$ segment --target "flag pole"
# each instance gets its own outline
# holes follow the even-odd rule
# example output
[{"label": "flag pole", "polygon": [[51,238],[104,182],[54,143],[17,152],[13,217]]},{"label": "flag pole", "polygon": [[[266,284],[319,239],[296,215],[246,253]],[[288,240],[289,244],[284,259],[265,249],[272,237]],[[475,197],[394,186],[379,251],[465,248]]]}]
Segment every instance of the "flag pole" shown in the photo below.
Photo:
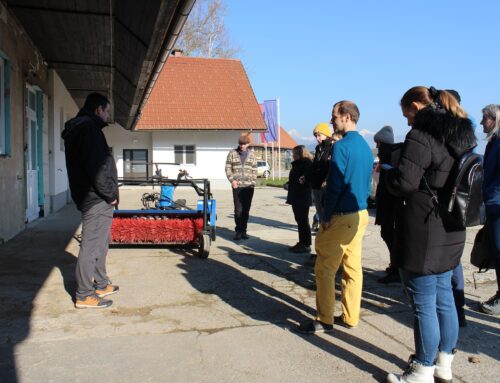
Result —
[{"label": "flag pole", "polygon": [[272,150],[272,178],[274,181],[275,177],[275,154],[274,145],[274,141],[271,142]]},{"label": "flag pole", "polygon": [[277,110],[278,130],[278,178],[281,179],[281,144],[280,139],[281,134],[280,115],[280,105],[279,98],[277,98]]},{"label": "flag pole", "polygon": [[267,140],[265,140],[265,157],[266,167],[268,164],[268,160],[267,145]]}]

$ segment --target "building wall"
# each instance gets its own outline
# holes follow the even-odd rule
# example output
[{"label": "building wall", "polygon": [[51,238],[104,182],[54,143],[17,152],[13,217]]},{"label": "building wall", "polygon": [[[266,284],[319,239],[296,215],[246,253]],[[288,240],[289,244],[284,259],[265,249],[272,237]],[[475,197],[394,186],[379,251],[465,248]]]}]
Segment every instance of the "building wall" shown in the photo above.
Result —
[{"label": "building wall", "polygon": [[168,165],[162,165],[162,174],[173,178],[177,177],[179,169],[186,169],[192,178],[206,178],[210,180],[213,188],[231,188],[225,174],[225,163],[229,150],[236,148],[241,132],[237,131],[221,131],[169,132],[152,132],[153,154],[154,162],[166,162],[171,163],[175,162],[174,145],[196,145],[196,164]]},{"label": "building wall", "polygon": [[[281,171],[287,171],[291,169],[292,155],[292,149],[282,148],[278,151],[278,149],[270,147],[267,148],[260,146],[251,147],[254,151],[258,160],[266,160],[270,167],[272,172],[273,168],[273,157],[274,159],[274,166],[275,176],[278,176],[279,165],[281,165]],[[265,154],[267,150],[267,155]],[[279,157],[277,156],[279,152]],[[287,172],[283,174],[288,174]]]},{"label": "building wall", "polygon": [[[26,136],[24,127],[25,113],[25,87],[27,83],[37,87],[46,95],[48,95],[48,71],[41,55],[28,37],[26,33],[0,1],[0,53],[4,59],[8,61],[9,67],[9,79],[10,85],[5,93],[9,100],[10,132],[10,153],[0,157],[0,243],[11,238],[25,227],[26,201],[26,181],[24,161],[24,152]],[[43,164],[38,164],[42,170]]]},{"label": "building wall", "polygon": [[45,191],[48,195],[45,201],[47,206],[46,211],[51,212],[55,212],[67,204],[70,199],[69,187],[65,163],[65,159],[64,144],[61,135],[65,122],[76,115],[78,111],[78,107],[70,95],[59,76],[54,70],[50,70],[49,73],[51,98],[48,103],[48,125],[50,128],[48,132],[48,167],[47,171],[49,175],[46,179],[48,184]]},{"label": "building wall", "polygon": [[[118,171],[119,177],[123,177],[123,149],[148,149],[148,159],[150,163],[175,163],[174,145],[194,145],[196,149],[196,164],[166,165],[158,165],[164,177],[176,178],[180,169],[186,169],[192,178],[209,178],[212,188],[223,189],[230,187],[225,174],[225,163],[227,155],[230,149],[236,148],[238,139],[241,133],[237,131],[217,131],[171,132],[167,131],[153,132],[130,132],[116,125],[104,129],[108,144],[112,148]],[[154,175],[154,166],[150,164],[149,174]]]},{"label": "building wall", "polygon": [[139,132],[126,130],[118,124],[113,124],[103,129],[108,144],[112,149],[118,172],[118,177],[123,177],[123,149],[147,149],[149,162],[152,162],[152,138],[151,140],[152,133],[148,132]]}]

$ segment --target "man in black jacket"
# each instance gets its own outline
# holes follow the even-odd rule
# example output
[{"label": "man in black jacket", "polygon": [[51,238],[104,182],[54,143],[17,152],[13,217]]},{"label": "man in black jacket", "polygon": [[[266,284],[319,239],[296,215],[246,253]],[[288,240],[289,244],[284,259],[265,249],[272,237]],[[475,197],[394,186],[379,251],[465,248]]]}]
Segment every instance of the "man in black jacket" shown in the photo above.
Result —
[{"label": "man in black jacket", "polygon": [[76,117],[66,122],[62,137],[65,143],[66,164],[72,198],[82,214],[82,239],[76,269],[77,290],[75,308],[105,308],[111,306],[112,301],[102,299],[119,291],[118,286],[112,285],[107,275],[105,262],[109,244],[111,226],[113,214],[113,206],[118,204],[118,190],[116,166],[102,130],[107,124],[111,106],[109,100],[101,94],[93,93],[88,96],[83,107],[79,112]]}]

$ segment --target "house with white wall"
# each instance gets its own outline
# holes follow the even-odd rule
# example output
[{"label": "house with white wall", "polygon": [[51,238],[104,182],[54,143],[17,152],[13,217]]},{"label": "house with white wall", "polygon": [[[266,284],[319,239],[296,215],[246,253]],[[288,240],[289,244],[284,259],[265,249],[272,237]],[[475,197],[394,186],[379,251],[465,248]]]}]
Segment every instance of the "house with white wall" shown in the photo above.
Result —
[{"label": "house with white wall", "polygon": [[241,134],[248,133],[264,132],[266,128],[259,106],[244,68],[241,61],[232,59],[184,57],[178,52],[170,57],[159,76],[141,116],[134,130],[124,135],[117,126],[105,131],[109,145],[112,146],[118,169],[119,176],[126,179],[151,177],[158,166],[164,177],[176,178],[179,169],[185,169],[194,178],[209,178],[213,187],[229,187],[225,174],[225,162],[229,150],[236,147]]}]

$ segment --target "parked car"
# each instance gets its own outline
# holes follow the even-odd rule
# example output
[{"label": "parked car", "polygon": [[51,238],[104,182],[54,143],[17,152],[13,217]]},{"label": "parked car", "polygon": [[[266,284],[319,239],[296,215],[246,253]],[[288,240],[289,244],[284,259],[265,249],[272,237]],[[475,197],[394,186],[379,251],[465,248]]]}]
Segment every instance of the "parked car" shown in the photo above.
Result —
[{"label": "parked car", "polygon": [[270,175],[270,168],[269,164],[265,161],[257,161],[257,176],[260,177],[268,178]]}]

